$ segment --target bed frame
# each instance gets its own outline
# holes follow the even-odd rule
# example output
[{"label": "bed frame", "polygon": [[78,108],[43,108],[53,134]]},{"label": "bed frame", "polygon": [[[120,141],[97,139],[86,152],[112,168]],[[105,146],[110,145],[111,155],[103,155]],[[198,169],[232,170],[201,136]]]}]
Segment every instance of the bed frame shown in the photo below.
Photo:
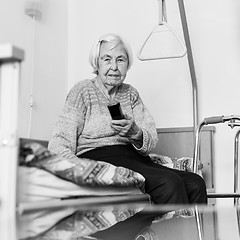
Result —
[{"label": "bed frame", "polygon": [[48,141],[46,140],[34,139],[24,138],[20,138],[19,140],[19,144],[22,145],[29,143],[34,142],[38,143],[47,148],[48,146]]},{"label": "bed frame", "polygon": [[[15,217],[16,195],[16,177],[17,171],[18,143],[17,129],[18,125],[18,106],[19,84],[20,64],[24,57],[24,52],[20,49],[15,47],[10,44],[0,45],[0,152],[1,168],[2,170],[0,176],[0,208],[1,206],[0,223],[3,216],[8,217],[4,220]],[[4,233],[0,235],[2,239],[11,239]]]},{"label": "bed frame", "polygon": [[[175,128],[157,128],[157,131],[159,140],[156,147],[151,151],[154,153],[168,156],[172,158],[189,157],[193,157],[194,151],[194,131],[193,127],[179,127]],[[215,127],[211,126],[205,126],[201,132],[201,138],[200,155],[200,159],[203,164],[203,176],[205,180],[208,192],[215,192],[214,165],[213,143],[213,139],[215,130]]]},{"label": "bed frame", "polygon": [[24,52],[20,49],[10,44],[0,45],[0,156],[1,164],[0,185],[0,224],[5,226],[1,230],[1,239],[15,239],[15,227],[11,224],[11,220],[15,219],[16,213],[16,188],[17,170],[18,148],[18,137],[17,133],[18,113],[18,102],[19,86],[20,64],[24,57]]}]

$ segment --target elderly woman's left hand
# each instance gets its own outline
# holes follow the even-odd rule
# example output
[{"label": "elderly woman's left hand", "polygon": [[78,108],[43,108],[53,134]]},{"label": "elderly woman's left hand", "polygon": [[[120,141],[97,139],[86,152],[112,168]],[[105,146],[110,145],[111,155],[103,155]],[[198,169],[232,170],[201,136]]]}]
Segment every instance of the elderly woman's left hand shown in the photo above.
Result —
[{"label": "elderly woman's left hand", "polygon": [[111,122],[111,126],[115,133],[118,133],[120,136],[129,138],[129,140],[141,140],[142,136],[142,132],[141,128],[138,127],[134,120],[130,117],[125,115],[125,119],[117,120],[112,120]]}]

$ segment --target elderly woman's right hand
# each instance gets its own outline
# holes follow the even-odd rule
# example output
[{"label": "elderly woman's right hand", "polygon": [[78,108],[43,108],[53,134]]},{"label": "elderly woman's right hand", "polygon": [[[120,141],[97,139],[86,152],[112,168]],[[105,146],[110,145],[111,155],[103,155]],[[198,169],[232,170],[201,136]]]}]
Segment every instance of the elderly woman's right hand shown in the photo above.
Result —
[{"label": "elderly woman's right hand", "polygon": [[111,122],[111,126],[115,133],[116,133],[123,137],[126,137],[138,147],[140,147],[142,146],[143,136],[142,129],[138,127],[134,120],[130,117],[125,115],[125,119],[117,120],[112,120]]}]

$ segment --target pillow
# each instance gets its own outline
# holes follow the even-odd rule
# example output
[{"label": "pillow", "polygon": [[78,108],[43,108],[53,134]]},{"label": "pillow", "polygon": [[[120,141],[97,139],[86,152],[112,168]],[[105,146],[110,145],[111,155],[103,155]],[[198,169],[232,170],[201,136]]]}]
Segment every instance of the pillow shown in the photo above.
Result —
[{"label": "pillow", "polygon": [[79,157],[69,159],[58,156],[54,154],[44,147],[37,143],[33,142],[31,143],[27,143],[23,145],[20,145],[20,165],[32,167],[36,167],[40,169],[43,169],[59,177],[74,183],[81,186],[87,185],[88,186],[112,186],[116,187],[137,186],[140,190],[144,192],[145,178],[140,174],[129,169],[122,167],[117,167],[111,164],[105,162],[97,161],[85,158],[77,158]]},{"label": "pillow", "polygon": [[88,185],[80,186],[67,180],[65,180],[45,170],[34,167],[18,166],[17,193],[17,201],[18,207],[24,209],[24,205],[22,206],[23,203],[37,201],[54,200],[59,199],[72,198],[82,196],[105,196],[128,195],[137,195],[142,193],[138,187],[134,186],[130,186],[118,188],[114,187],[104,186],[93,187]]},{"label": "pillow", "polygon": [[[187,171],[192,172],[193,162],[193,158],[189,157],[173,158],[171,158],[167,156],[151,153],[149,155],[152,161],[156,163],[167,167],[184,171]],[[203,163],[199,161],[198,164],[198,168],[197,175],[198,173],[201,177],[202,175]]]}]

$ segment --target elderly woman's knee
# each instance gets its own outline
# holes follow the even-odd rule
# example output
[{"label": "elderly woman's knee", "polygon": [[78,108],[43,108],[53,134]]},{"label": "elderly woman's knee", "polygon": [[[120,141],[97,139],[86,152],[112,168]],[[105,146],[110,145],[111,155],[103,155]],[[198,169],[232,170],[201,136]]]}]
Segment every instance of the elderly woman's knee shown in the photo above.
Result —
[{"label": "elderly woman's knee", "polygon": [[194,178],[195,177],[193,182],[193,186],[200,189],[205,189],[206,187],[205,181],[204,180],[200,175],[196,174],[194,174]]},{"label": "elderly woman's knee", "polygon": [[180,179],[176,179],[174,178],[170,180],[160,184],[151,190],[149,193],[151,195],[152,199],[155,203],[160,203],[162,204],[167,203],[171,204],[172,203],[176,204],[181,203],[188,203],[188,199],[185,187],[183,181]]},{"label": "elderly woman's knee", "polygon": [[162,178],[160,182],[151,183],[151,188],[150,186],[151,191],[160,192],[158,193],[163,193],[166,195],[172,195],[170,194],[175,193],[177,194],[179,192],[185,191],[185,187],[184,183],[180,177],[176,175],[172,175],[171,177],[163,179]]}]

